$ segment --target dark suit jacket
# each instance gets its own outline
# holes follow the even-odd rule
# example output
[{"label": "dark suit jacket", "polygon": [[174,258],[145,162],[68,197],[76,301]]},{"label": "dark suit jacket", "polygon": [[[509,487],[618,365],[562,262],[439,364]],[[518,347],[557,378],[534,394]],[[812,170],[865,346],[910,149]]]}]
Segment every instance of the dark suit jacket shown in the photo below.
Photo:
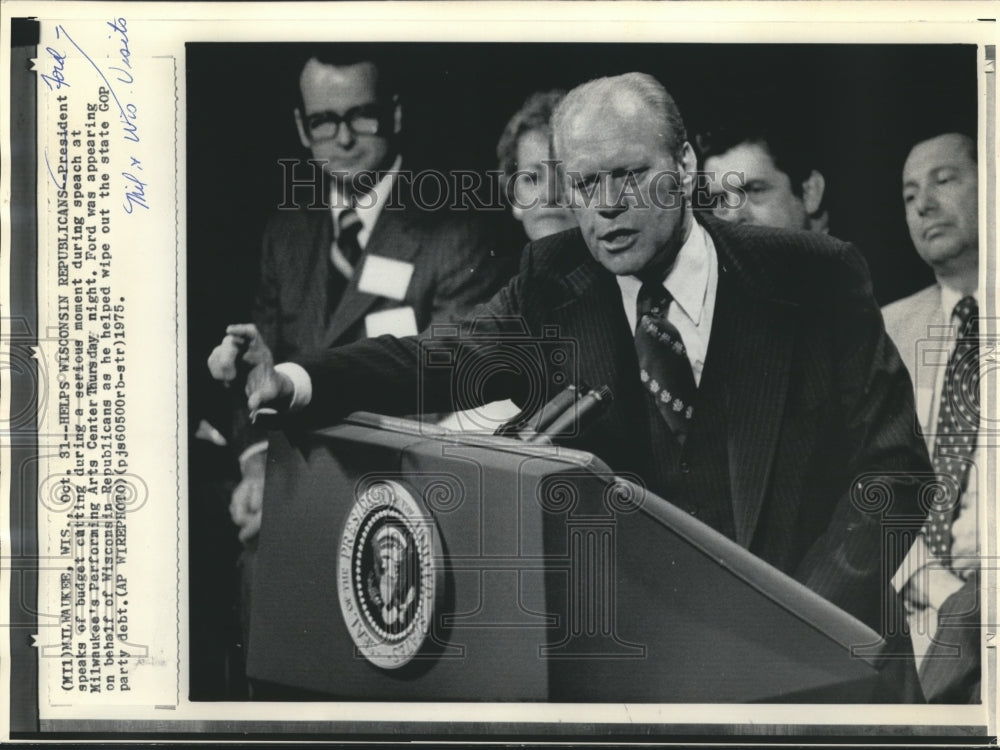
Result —
[{"label": "dark suit jacket", "polygon": [[[259,282],[252,318],[278,362],[310,352],[361,340],[366,336],[365,319],[368,314],[395,308],[412,307],[418,332],[435,323],[458,320],[497,291],[516,272],[516,254],[496,252],[496,235],[491,225],[470,214],[422,211],[403,198],[402,207],[384,206],[365,246],[363,259],[376,255],[413,264],[413,273],[402,301],[359,291],[360,273],[356,273],[338,299],[328,299],[328,274],[338,272],[330,268],[329,255],[334,232],[328,208],[279,211],[269,222],[264,233]],[[266,435],[248,424],[242,408],[234,426],[234,440],[239,450]]]},{"label": "dark suit jacket", "polygon": [[328,273],[338,273],[330,268],[329,256],[333,235],[331,215],[328,209],[283,211],[276,214],[265,229],[259,288],[252,317],[279,362],[300,353],[348,343],[365,337],[364,317],[371,313],[405,306],[413,307],[418,331],[432,323],[460,319],[476,305],[486,300],[515,273],[516,256],[497,254],[488,228],[471,214],[425,212],[412,207],[401,208],[384,206],[365,246],[363,258],[375,255],[413,264],[414,268],[404,299],[398,300],[358,291],[359,274],[355,274],[339,299],[329,301],[327,291]]},{"label": "dark suit jacket", "polygon": [[[706,366],[726,368],[726,424],[729,483],[736,541],[883,633],[884,607],[897,604],[888,582],[904,551],[885,539],[894,523],[919,521],[915,487],[905,475],[930,471],[925,447],[913,430],[913,402],[910,380],[884,329],[864,261],[854,247],[821,235],[728,225],[704,218],[719,255],[719,293]],[[552,341],[550,325],[576,350],[575,362],[545,355],[546,344],[538,344],[537,367],[547,382],[534,384],[554,393],[568,380],[611,386],[615,399],[603,417],[576,445],[600,455],[615,471],[638,470],[655,492],[659,449],[651,438],[650,411],[640,384],[634,345],[615,278],[591,258],[578,230],[572,230],[529,245],[519,275],[475,313],[477,334],[488,338],[520,323],[542,342]],[[327,422],[356,409],[395,413],[447,409],[457,383],[451,373],[473,359],[516,346],[529,349],[525,341],[478,345],[468,330],[460,340],[429,342],[428,337],[396,340],[380,338],[299,360],[313,379],[313,402],[298,418],[306,423]],[[480,392],[483,400],[506,395],[522,401],[532,393],[528,378],[499,371]],[[420,365],[429,344],[454,348],[456,368]]]}]

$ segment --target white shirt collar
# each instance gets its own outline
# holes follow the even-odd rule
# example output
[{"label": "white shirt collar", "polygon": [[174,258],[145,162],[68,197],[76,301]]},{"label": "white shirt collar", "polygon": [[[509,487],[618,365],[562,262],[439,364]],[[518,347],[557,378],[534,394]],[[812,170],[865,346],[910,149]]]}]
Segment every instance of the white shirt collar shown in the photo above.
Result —
[{"label": "white shirt collar", "polygon": [[[941,298],[942,320],[949,324],[953,323],[952,319],[954,310],[959,301],[967,295],[939,281],[939,285],[941,292]],[[978,294],[974,292],[971,296],[978,302]]]},{"label": "white shirt collar", "polygon": [[[664,286],[674,298],[667,312],[667,320],[676,327],[683,341],[696,383],[700,383],[709,345],[719,281],[718,264],[714,243],[706,230],[699,224],[692,222],[691,230],[664,282]],[[642,283],[635,276],[615,276],[620,288],[625,315],[631,331],[635,332],[637,311],[636,304]]]},{"label": "white shirt collar", "polygon": [[[711,259],[710,254],[714,253],[714,244],[704,228],[697,221],[692,221],[692,227],[673,264],[664,281],[664,287],[671,295],[678,305],[695,325],[700,325],[706,304],[711,268]],[[633,305],[638,296],[642,283],[636,276],[616,276],[624,300],[631,300]],[[634,310],[628,310],[630,323],[634,317]]]},{"label": "white shirt collar", "polygon": [[[370,192],[358,198],[355,210],[362,224],[362,244],[366,241],[391,193],[393,183],[400,169],[402,157],[398,154],[392,165]],[[335,182],[331,187],[330,204],[335,228],[340,214],[347,206],[347,201],[341,197]]]},{"label": "white shirt collar", "polygon": [[704,310],[709,278],[709,254],[711,250],[706,230],[696,222],[692,222],[693,226],[673,265],[664,282],[664,286],[684,312],[696,325],[700,325]]}]

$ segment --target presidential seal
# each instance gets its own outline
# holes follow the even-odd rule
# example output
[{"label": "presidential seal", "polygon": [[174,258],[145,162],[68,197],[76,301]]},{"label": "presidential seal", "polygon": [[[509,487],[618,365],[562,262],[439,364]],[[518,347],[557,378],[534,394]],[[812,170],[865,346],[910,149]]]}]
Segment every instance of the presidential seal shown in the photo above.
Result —
[{"label": "presidential seal", "polygon": [[358,497],[345,522],[338,557],[338,593],[344,621],[360,653],[377,667],[395,669],[409,662],[423,646],[431,627],[436,602],[442,591],[439,566],[440,548],[434,521],[421,504],[404,486],[395,481],[381,480],[370,486]]}]

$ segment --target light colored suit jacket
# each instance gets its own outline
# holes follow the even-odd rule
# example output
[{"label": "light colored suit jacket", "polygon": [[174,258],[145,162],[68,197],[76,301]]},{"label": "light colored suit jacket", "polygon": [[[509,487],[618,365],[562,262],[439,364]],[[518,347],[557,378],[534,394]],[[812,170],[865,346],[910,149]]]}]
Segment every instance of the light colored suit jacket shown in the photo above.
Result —
[{"label": "light colored suit jacket", "polygon": [[[919,426],[925,436],[931,435],[934,425],[930,423],[936,417],[931,412],[931,405],[934,395],[937,366],[921,364],[922,353],[940,345],[950,348],[951,339],[947,321],[943,320],[940,285],[934,284],[910,296],[887,305],[882,311],[887,332],[897,348],[914,384]],[[928,449],[932,446],[928,440]]]},{"label": "light colored suit jacket", "polygon": [[[971,576],[963,583],[957,578],[947,583],[928,583],[926,591],[933,605],[927,609],[916,609],[909,617],[911,637],[920,668],[920,683],[928,702],[962,703],[978,701],[980,685],[980,596],[977,576]],[[944,370],[954,341],[954,332],[942,308],[941,286],[935,284],[883,308],[885,326],[913,380],[918,420],[929,450],[933,454],[937,415],[934,405],[940,371]],[[975,470],[962,500],[962,508],[953,525],[954,533],[965,542],[954,542],[960,552],[968,552],[976,534]],[[900,589],[922,565],[922,554],[915,547],[894,579],[894,585]],[[961,658],[955,658],[955,646],[960,648]],[[946,623],[937,619],[946,614],[949,618]],[[979,459],[973,454],[974,467]],[[911,594],[904,592],[904,598],[909,599]]]}]

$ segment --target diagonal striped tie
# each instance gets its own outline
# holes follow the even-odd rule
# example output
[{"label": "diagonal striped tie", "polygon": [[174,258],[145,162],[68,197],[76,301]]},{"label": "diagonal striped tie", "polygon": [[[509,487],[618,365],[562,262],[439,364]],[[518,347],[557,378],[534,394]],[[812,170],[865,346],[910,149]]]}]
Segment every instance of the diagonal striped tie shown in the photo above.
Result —
[{"label": "diagonal striped tie", "polygon": [[697,392],[697,387],[682,338],[675,326],[668,322],[667,314],[672,297],[661,284],[644,284],[638,297],[635,342],[642,384],[679,442],[684,443],[693,411],[693,402]]},{"label": "diagonal striped tie", "polygon": [[348,207],[341,212],[338,217],[338,228],[336,241],[341,253],[353,269],[362,255],[362,250],[359,239],[359,235],[362,225],[360,218],[354,208]]},{"label": "diagonal striped tie", "polygon": [[978,306],[974,298],[967,295],[956,306],[953,314],[960,322],[959,336],[946,367],[939,407],[933,463],[938,479],[938,490],[923,529],[924,536],[932,552],[944,561],[950,557],[952,536],[951,525],[958,508],[961,494],[967,485],[972,457],[977,441],[980,411]]}]

